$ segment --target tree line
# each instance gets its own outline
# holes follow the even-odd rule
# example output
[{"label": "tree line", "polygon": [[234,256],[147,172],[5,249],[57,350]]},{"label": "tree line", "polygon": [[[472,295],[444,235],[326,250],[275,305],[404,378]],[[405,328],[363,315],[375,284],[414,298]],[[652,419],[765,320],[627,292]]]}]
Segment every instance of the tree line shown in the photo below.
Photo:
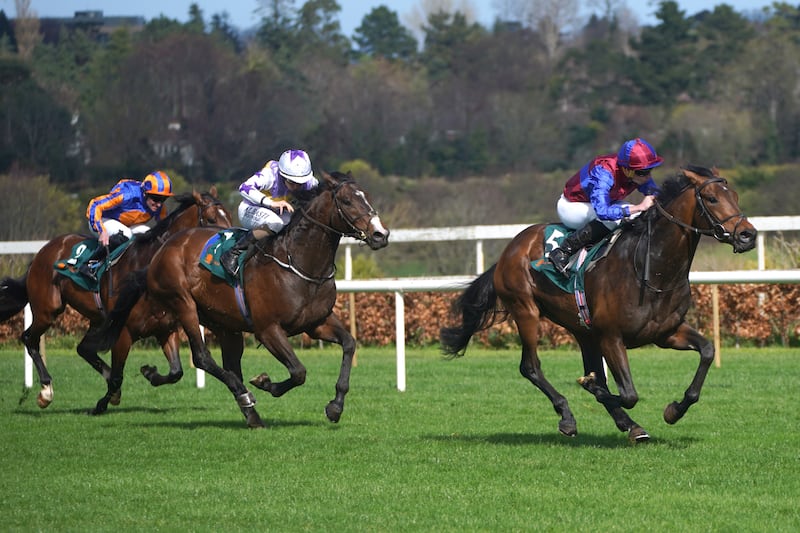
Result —
[{"label": "tree line", "polygon": [[[615,150],[624,139],[639,135],[651,141],[674,169],[686,163],[742,169],[742,182],[757,187],[765,180],[791,181],[783,174],[763,170],[795,162],[800,154],[800,95],[797,72],[800,60],[800,9],[781,2],[747,16],[722,3],[712,9],[688,15],[673,0],[658,3],[655,24],[640,26],[631,21],[622,2],[608,0],[603,11],[576,25],[577,0],[510,0],[489,29],[458,10],[428,12],[417,34],[401,24],[397,13],[381,5],[364,16],[352,37],[343,35],[338,19],[340,7],[336,0],[308,0],[295,8],[293,0],[266,1],[259,24],[244,32],[233,27],[224,13],[206,17],[195,3],[189,6],[188,23],[162,17],[147,21],[143,28],[121,28],[100,40],[96,26],[66,25],[52,43],[43,41],[36,17],[23,10],[13,22],[0,12],[0,175],[45,176],[48,183],[70,192],[83,191],[77,211],[84,208],[88,191],[106,190],[120,177],[140,178],[156,168],[164,168],[188,184],[237,183],[289,146],[307,148],[317,169],[360,168],[373,177],[393,176],[390,192],[398,198],[432,176],[457,185],[475,177],[525,176],[531,184],[547,173],[558,173],[558,183],[595,154]],[[465,223],[494,222],[470,217]],[[499,201],[521,202],[518,196]]]}]

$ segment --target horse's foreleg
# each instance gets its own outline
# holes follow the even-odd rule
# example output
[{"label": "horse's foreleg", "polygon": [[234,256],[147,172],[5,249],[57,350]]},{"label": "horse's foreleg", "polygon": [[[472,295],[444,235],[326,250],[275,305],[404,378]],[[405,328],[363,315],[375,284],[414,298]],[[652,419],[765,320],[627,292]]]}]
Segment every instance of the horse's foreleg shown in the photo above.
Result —
[{"label": "horse's foreleg", "polygon": [[[121,399],[121,389],[124,377],[124,367],[133,341],[129,330],[125,327],[121,331],[111,350],[112,356],[112,364],[110,370],[110,374],[107,380],[107,390],[105,395],[98,401],[93,409],[89,411],[89,414],[96,415],[102,414],[106,412],[109,404],[118,405]],[[79,346],[79,352],[81,349],[83,342]]]},{"label": "horse's foreleg", "polygon": [[697,331],[686,323],[682,323],[676,332],[663,342],[657,344],[661,347],[682,350],[697,350],[700,355],[699,365],[690,385],[685,391],[683,399],[679,402],[672,402],[666,406],[663,416],[665,421],[670,424],[674,424],[683,417],[691,405],[699,400],[700,393],[715,353],[713,343],[707,339]]},{"label": "horse's foreleg", "polygon": [[149,381],[152,386],[160,386],[166,384],[174,384],[181,380],[184,374],[179,354],[180,340],[178,332],[172,332],[165,336],[160,334],[158,337],[164,355],[168,362],[169,366],[169,371],[167,375],[162,375],[158,372],[157,367],[150,365],[144,365],[139,369],[143,376]]},{"label": "horse's foreleg", "polygon": [[522,354],[519,369],[521,374],[546,395],[551,402],[557,414],[561,417],[558,428],[562,435],[571,436],[577,436],[577,423],[569,407],[567,399],[556,390],[545,377],[541,367],[541,363],[536,349],[539,339],[538,326],[539,322],[537,314],[532,312],[523,313],[513,313],[518,329],[522,343]]},{"label": "horse's foreleg", "polygon": [[189,345],[192,350],[192,361],[196,367],[207,372],[225,384],[235,399],[246,421],[249,428],[264,428],[264,423],[256,410],[256,398],[244,385],[237,375],[219,366],[212,356],[200,332],[200,326],[195,313],[193,321],[187,329],[185,316],[181,320],[189,340]]},{"label": "horse's foreleg", "polygon": [[94,350],[87,349],[85,341],[90,334],[101,326],[93,323],[81,342],[79,344],[76,349],[79,355],[96,371],[103,376],[104,380],[108,382],[111,375],[111,367],[102,359],[98,355]]},{"label": "horse's foreleg", "polygon": [[[631,418],[625,410],[633,407],[638,401],[638,395],[633,384],[626,350],[620,339],[612,339],[601,343],[599,347],[585,340],[580,343],[582,351],[586,375],[578,379],[579,384],[594,396],[598,402],[602,404],[614,421],[615,425],[620,431],[627,432],[629,439],[633,442],[641,442],[649,440],[649,436],[645,430]],[[601,353],[606,355],[606,361],[621,394],[615,395],[610,392],[605,375]]]},{"label": "horse's foreleg", "polygon": [[334,398],[325,406],[325,413],[330,422],[338,422],[344,409],[345,397],[349,390],[349,382],[355,348],[355,341],[336,314],[331,313],[325,323],[308,333],[313,338],[336,343],[342,346],[343,356],[339,375],[335,387],[336,393]]},{"label": "horse's foreleg", "polygon": [[285,333],[278,324],[274,324],[263,330],[256,333],[256,337],[273,356],[284,365],[289,373],[289,378],[281,382],[272,382],[266,372],[250,380],[250,383],[259,388],[270,393],[274,397],[279,397],[292,389],[305,383],[306,375],[306,370],[295,354]]},{"label": "horse's foreleg", "polygon": [[239,332],[232,332],[223,331],[214,333],[220,344],[222,354],[223,368],[235,374],[243,382],[241,363],[244,347],[244,340],[243,335]]}]

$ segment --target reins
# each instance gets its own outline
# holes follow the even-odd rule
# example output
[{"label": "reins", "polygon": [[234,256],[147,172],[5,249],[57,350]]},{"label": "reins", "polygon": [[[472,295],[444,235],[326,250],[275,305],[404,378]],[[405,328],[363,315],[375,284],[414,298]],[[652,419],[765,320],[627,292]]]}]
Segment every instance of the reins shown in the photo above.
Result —
[{"label": "reins", "polygon": [[[340,207],[337,192],[347,183],[353,180],[346,180],[337,184],[331,191],[334,205],[339,216],[350,228],[351,231],[344,232],[332,227],[332,222],[326,224],[315,218],[310,215],[305,207],[300,208],[300,214],[305,219],[321,228],[328,233],[332,233],[340,237],[350,237],[363,242],[368,238],[365,232],[357,228],[355,224],[363,218],[377,216],[377,212],[372,209],[367,213],[359,217],[354,219],[348,216]],[[306,281],[320,285],[335,277],[336,271],[336,266],[334,262],[331,273],[325,276],[319,277],[314,277],[304,272],[293,262],[291,253],[287,253],[287,262],[282,261],[273,255],[262,250],[263,255],[273,260],[279,266],[290,271]],[[331,221],[334,216],[331,214]]]},{"label": "reins", "polygon": [[[702,197],[701,192],[706,186],[715,183],[728,184],[726,179],[719,177],[709,179],[699,186],[694,186],[696,202],[696,208],[711,227],[710,229],[700,228],[684,222],[667,211],[658,200],[654,202],[658,212],[668,221],[697,235],[704,235],[711,236],[722,243],[732,239],[732,234],[725,229],[724,224],[734,218],[738,218],[734,228],[734,233],[742,221],[746,218],[741,211],[721,221],[709,211]],[[682,283],[666,289],[660,289],[653,286],[649,283],[650,277],[650,252],[652,236],[651,225],[651,217],[647,218],[647,247],[641,279],[643,286],[652,291],[658,293],[669,292],[683,285]],[[683,194],[693,184],[689,183],[672,200]],[[636,272],[636,263],[634,254],[633,267]],[[635,246],[638,248],[641,237]]]},{"label": "reins", "polygon": [[[695,191],[696,205],[703,217],[708,221],[712,228],[708,229],[699,228],[683,222],[665,210],[665,209],[657,199],[655,204],[660,214],[669,221],[685,229],[687,229],[697,234],[712,236],[722,243],[733,235],[724,228],[725,223],[734,218],[739,218],[735,225],[734,232],[739,225],[746,217],[740,212],[729,217],[724,220],[717,219],[707,208],[701,194],[702,189],[713,183],[719,183],[728,184],[726,179],[719,177],[706,180],[700,187],[695,186]],[[692,184],[686,186],[683,190],[688,189]]]}]

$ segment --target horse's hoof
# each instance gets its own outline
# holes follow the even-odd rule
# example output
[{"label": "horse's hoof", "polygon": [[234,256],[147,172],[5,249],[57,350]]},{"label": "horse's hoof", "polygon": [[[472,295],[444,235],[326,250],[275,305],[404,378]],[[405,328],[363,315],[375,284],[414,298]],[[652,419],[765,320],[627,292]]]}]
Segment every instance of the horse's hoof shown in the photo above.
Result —
[{"label": "horse's hoof", "polygon": [[649,441],[650,437],[648,433],[642,428],[637,426],[630,430],[628,436],[629,440],[633,443],[643,443]]},{"label": "horse's hoof", "polygon": [[342,408],[333,402],[329,402],[325,408],[325,412],[326,416],[331,422],[336,423],[339,421],[342,413]]},{"label": "horse's hoof", "polygon": [[665,422],[672,425],[676,423],[683,415],[680,411],[678,402],[672,402],[666,406],[663,415]]},{"label": "horse's hoof", "polygon": [[558,428],[560,433],[565,436],[570,437],[575,437],[578,433],[576,424],[573,422],[566,422],[562,420],[559,422],[559,426]]},{"label": "horse's hoof", "polygon": [[120,404],[121,398],[121,390],[120,390],[111,395],[109,402],[112,405],[117,406]]},{"label": "horse's hoof", "polygon": [[596,378],[596,374],[594,372],[590,372],[588,375],[577,378],[577,382],[581,385],[585,387],[595,382]]},{"label": "horse's hoof", "polygon": [[49,406],[53,400],[54,393],[53,392],[52,384],[48,384],[42,386],[37,396],[37,405],[43,409]]},{"label": "horse's hoof", "polygon": [[150,365],[143,365],[140,369],[141,374],[152,384],[153,380],[153,376],[157,374],[157,367]]},{"label": "horse's hoof", "polygon": [[263,373],[255,377],[250,380],[249,383],[258,388],[265,391],[269,392],[269,387],[272,383],[267,373]]},{"label": "horse's hoof", "polygon": [[261,418],[255,410],[251,408],[248,413],[245,414],[248,428],[253,429],[263,429],[267,427]]}]

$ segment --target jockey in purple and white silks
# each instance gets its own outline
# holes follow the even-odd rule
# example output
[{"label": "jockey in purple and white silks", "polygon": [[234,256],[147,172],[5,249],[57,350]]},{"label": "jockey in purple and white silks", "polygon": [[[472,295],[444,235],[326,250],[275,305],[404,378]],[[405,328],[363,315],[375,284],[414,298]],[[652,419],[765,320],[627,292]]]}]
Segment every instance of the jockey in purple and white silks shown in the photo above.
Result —
[{"label": "jockey in purple and white silks", "polygon": [[[572,255],[585,246],[596,243],[625,220],[645,211],[653,205],[658,188],[651,176],[652,169],[662,164],[663,160],[651,145],[642,139],[638,138],[624,142],[617,154],[602,155],[595,158],[568,180],[557,203],[557,212],[562,223],[569,228],[577,230],[568,236],[560,246],[549,253],[548,258],[558,271],[566,275],[569,260]],[[637,189],[645,196],[639,204],[628,203],[623,200]]]},{"label": "jockey in purple and white silks", "polygon": [[277,161],[271,160],[259,171],[254,174],[240,185],[239,191],[243,199],[238,206],[238,216],[243,227],[250,230],[240,238],[232,248],[222,255],[220,262],[224,269],[234,277],[239,270],[238,259],[242,252],[249,249],[261,238],[279,233],[290,220],[294,209],[289,201],[294,193],[315,189],[320,183],[313,174],[310,158],[304,150],[286,150]]}]

